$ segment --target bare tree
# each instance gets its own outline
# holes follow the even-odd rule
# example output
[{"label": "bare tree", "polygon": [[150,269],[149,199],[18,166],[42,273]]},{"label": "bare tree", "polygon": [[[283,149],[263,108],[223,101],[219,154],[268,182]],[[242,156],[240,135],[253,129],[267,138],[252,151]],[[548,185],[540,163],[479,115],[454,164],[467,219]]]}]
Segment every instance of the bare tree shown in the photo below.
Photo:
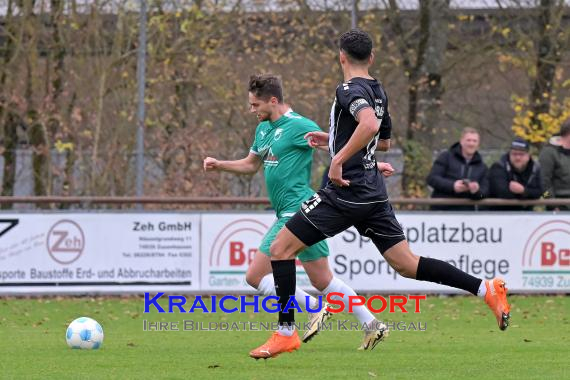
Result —
[{"label": "bare tree", "polygon": [[541,126],[541,122],[538,115],[549,114],[556,67],[560,62],[562,56],[561,51],[564,45],[564,39],[568,39],[568,31],[564,31],[562,25],[562,17],[564,13],[565,4],[564,0],[540,0],[539,9],[539,13],[537,18],[538,36],[538,40],[536,44],[536,75],[533,80],[532,89],[530,96],[530,103],[533,114],[532,119],[532,124]]},{"label": "bare tree", "polygon": [[441,118],[442,104],[441,100],[444,90],[442,81],[447,43],[447,23],[446,19],[449,9],[449,0],[420,0],[418,27],[406,31],[402,23],[401,13],[396,0],[390,0],[388,5],[390,26],[402,60],[402,66],[408,79],[408,123],[403,146],[406,159],[402,181],[403,192],[409,195],[419,195],[425,176],[425,161],[430,159],[429,153],[433,148],[435,142],[434,138],[438,129]]}]

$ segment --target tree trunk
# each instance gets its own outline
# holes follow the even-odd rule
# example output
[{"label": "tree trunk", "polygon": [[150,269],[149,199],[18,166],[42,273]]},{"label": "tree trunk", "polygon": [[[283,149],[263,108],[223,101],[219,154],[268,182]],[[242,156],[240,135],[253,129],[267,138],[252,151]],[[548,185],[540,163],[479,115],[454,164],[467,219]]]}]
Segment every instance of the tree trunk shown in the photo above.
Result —
[{"label": "tree trunk", "polygon": [[549,113],[550,108],[553,83],[556,67],[561,58],[560,47],[556,36],[563,31],[560,30],[562,13],[555,8],[563,6],[560,1],[552,0],[541,0],[538,19],[539,38],[537,48],[536,75],[533,82],[530,103],[533,114],[532,119],[532,124],[537,126],[542,129],[541,122],[538,117],[539,114]]},{"label": "tree trunk", "polygon": [[411,41],[414,35],[405,32],[396,0],[389,0],[389,6],[391,27],[401,56],[404,70],[408,79],[408,120],[406,134],[406,139],[402,144],[403,152],[406,158],[402,178],[402,185],[403,193],[408,196],[423,195],[421,189],[425,188],[425,176],[431,162],[431,152],[436,141],[435,137],[438,127],[441,114],[441,100],[443,93],[442,79],[445,54],[447,43],[447,25],[446,18],[449,8],[449,0],[420,0],[419,17],[419,39],[415,45]]},{"label": "tree trunk", "polygon": [[[4,160],[2,187],[2,195],[13,195],[14,191],[15,177],[15,148],[17,141],[17,136],[16,132],[18,123],[14,119],[18,117],[4,107],[4,103],[0,102],[0,121],[4,121],[3,130],[3,144],[4,150],[3,154]],[[5,38],[2,70],[0,74],[0,89],[4,90],[7,78],[7,67],[14,54],[14,44],[13,39],[8,36]],[[13,0],[8,0],[5,21],[5,27],[8,31],[8,35],[15,35],[15,26],[12,21],[13,4]],[[1,205],[3,209],[11,209],[12,203],[5,203]]]},{"label": "tree trunk", "polygon": [[418,53],[421,57],[418,61],[419,82],[417,83],[419,96],[417,114],[418,129],[422,132],[422,140],[431,152],[434,147],[435,139],[440,122],[441,110],[441,100],[444,90],[442,84],[442,75],[445,59],[445,55],[447,44],[447,34],[448,28],[446,19],[449,9],[449,0],[420,1],[421,35],[421,43]]},{"label": "tree trunk", "polygon": [[[16,168],[16,149],[18,140],[17,135],[17,129],[20,123],[20,118],[18,114],[9,109],[4,126],[4,151],[3,155],[4,159],[2,196],[14,196],[14,191]],[[10,209],[13,205],[10,203],[2,203],[2,209]]]},{"label": "tree trunk", "polygon": [[47,194],[45,180],[47,176],[46,158],[47,153],[46,148],[46,144],[43,127],[38,120],[37,114],[34,110],[28,113],[28,117],[30,121],[30,143],[33,147],[32,164],[34,188],[34,195],[38,196]]}]

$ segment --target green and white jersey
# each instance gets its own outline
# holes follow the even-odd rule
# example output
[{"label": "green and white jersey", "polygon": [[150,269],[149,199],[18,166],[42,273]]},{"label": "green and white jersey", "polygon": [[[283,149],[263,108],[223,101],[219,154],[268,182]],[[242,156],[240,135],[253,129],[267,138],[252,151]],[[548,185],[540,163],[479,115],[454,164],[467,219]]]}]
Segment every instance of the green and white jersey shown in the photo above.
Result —
[{"label": "green and white jersey", "polygon": [[288,109],[284,115],[274,122],[266,121],[260,123],[257,127],[253,144],[250,151],[260,157],[263,161],[265,180],[270,201],[278,217],[291,216],[300,209],[301,203],[315,193],[310,187],[310,180],[313,150],[304,138],[305,134],[312,131],[321,131],[316,123]]}]

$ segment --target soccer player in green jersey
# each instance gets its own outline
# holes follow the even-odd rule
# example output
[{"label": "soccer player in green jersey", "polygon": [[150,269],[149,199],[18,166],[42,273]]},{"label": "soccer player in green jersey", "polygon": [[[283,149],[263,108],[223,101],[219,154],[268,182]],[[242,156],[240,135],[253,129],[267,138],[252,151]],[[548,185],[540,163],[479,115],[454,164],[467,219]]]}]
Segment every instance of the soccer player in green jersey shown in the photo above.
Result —
[{"label": "soccer player in green jersey", "polygon": [[[292,111],[290,107],[284,103],[282,86],[279,78],[273,75],[260,75],[250,77],[249,88],[249,98],[250,112],[256,114],[259,123],[256,129],[254,141],[247,157],[241,160],[223,161],[210,157],[205,158],[203,165],[205,171],[219,170],[239,174],[254,174],[263,164],[265,180],[270,201],[276,213],[277,220],[264,237],[246,273],[246,282],[264,295],[276,295],[270,257],[270,247],[277,234],[294,213],[299,210],[302,203],[308,199],[315,193],[310,186],[310,180],[313,150],[303,136],[310,132],[321,131],[316,123]],[[328,263],[329,250],[325,240],[300,252],[299,258],[313,286],[324,294],[338,292],[348,295],[356,295],[353,289],[333,275]],[[307,342],[319,331],[319,327],[331,316],[323,307],[320,312],[309,314],[310,327],[303,334],[303,342]],[[365,306],[356,306],[353,311],[360,323],[386,330],[385,324],[377,321]],[[317,307],[318,301],[299,288],[295,289],[295,299],[305,311],[308,303],[313,310]],[[387,176],[393,172],[392,166],[385,163],[379,163],[378,168]],[[287,336],[295,335],[297,348],[301,344],[295,330],[283,329],[280,333]],[[361,349],[367,349],[369,345],[362,345]]]}]

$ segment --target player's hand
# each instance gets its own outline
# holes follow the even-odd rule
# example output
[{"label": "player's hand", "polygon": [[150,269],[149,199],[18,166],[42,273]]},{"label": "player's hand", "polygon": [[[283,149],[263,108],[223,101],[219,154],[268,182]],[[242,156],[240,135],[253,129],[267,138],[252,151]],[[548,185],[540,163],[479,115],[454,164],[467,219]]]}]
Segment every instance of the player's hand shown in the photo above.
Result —
[{"label": "player's hand", "polygon": [[328,133],[319,131],[314,131],[316,132],[308,132],[304,137],[304,139],[308,141],[309,146],[315,148],[319,146],[327,146],[328,144]]},{"label": "player's hand", "polygon": [[394,169],[390,163],[382,162],[378,162],[377,165],[379,171],[386,177],[388,177],[394,174],[395,170]]},{"label": "player's hand", "polygon": [[525,189],[525,187],[521,184],[515,181],[510,181],[509,185],[509,189],[512,193],[516,194],[520,194],[524,193]]},{"label": "player's hand", "polygon": [[472,182],[469,182],[468,186],[470,193],[474,194],[478,192],[480,188],[480,185],[477,183],[479,182],[470,181]]},{"label": "player's hand", "polygon": [[342,178],[342,164],[338,163],[334,158],[331,162],[331,163],[328,175],[329,175],[329,178],[333,184],[340,187],[344,187],[349,186],[350,182]]},{"label": "player's hand", "polygon": [[465,192],[469,190],[468,186],[462,181],[464,180],[456,180],[453,187],[455,192],[457,193],[461,193]]},{"label": "player's hand", "polygon": [[210,157],[206,157],[203,162],[203,165],[204,171],[213,171],[217,169],[218,169],[218,165],[219,161],[217,159]]}]

